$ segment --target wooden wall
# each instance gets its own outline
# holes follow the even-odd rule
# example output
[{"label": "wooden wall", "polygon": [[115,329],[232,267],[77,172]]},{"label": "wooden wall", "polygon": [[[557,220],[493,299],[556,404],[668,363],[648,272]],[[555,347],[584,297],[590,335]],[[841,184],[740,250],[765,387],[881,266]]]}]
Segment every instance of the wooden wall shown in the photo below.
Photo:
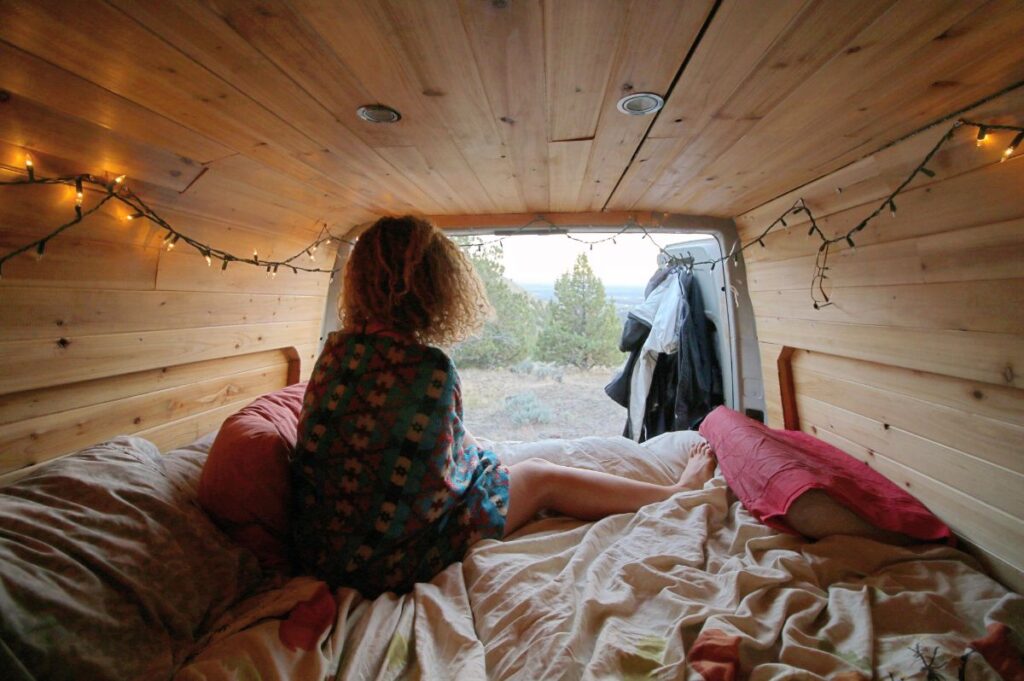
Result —
[{"label": "wooden wall", "polygon": [[[767,248],[750,250],[747,265],[765,376],[769,418],[775,426],[783,424],[776,363],[784,347],[794,348],[791,364],[800,426],[872,466],[916,495],[963,537],[998,577],[1018,591],[1024,591],[1024,197],[1024,160],[1018,155],[1001,164],[998,160],[1011,135],[991,135],[979,149],[975,130],[961,129],[930,166],[938,175],[919,179],[897,199],[897,217],[885,214],[856,237],[856,251],[845,248],[832,255],[827,289],[835,304],[813,310],[809,290],[818,240],[807,236],[807,224],[796,224],[765,239]],[[798,197],[804,197],[828,236],[845,233],[895,188],[946,130],[946,123],[920,133],[736,218],[742,237],[751,238]],[[1024,94],[1019,89],[965,114],[970,119],[1021,125],[1024,120]]]},{"label": "wooden wall", "polygon": [[[26,254],[6,263],[0,283],[0,483],[20,476],[41,462],[119,434],[140,434],[166,449],[189,442],[211,429],[254,397],[305,377],[315,360],[328,284],[328,275],[280,273],[272,279],[260,268],[235,264],[222,272],[217,264],[211,269],[197,252],[179,248],[169,252],[162,248],[162,234],[141,221],[126,221],[124,208],[108,206],[48,244],[42,260]],[[312,238],[275,235],[212,205],[206,214],[194,207],[156,200],[156,209],[180,228],[219,247],[248,256],[254,248],[267,258],[292,255]],[[3,187],[0,202],[0,253],[45,234],[73,215],[73,190],[63,186]],[[33,152],[37,173],[48,175],[90,168],[96,157],[83,152],[71,159]],[[24,151],[8,143],[0,148],[10,166],[23,161]],[[321,261],[333,263],[333,253],[324,253]],[[16,173],[3,171],[0,179],[17,177]],[[87,192],[86,207],[97,198]],[[48,140],[60,142],[60,132]]]}]

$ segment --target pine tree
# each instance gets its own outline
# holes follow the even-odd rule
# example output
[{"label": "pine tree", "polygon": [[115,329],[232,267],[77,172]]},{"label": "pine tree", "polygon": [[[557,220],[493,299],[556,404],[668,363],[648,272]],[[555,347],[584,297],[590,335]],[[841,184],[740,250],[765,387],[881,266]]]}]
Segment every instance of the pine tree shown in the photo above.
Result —
[{"label": "pine tree", "polygon": [[[539,301],[535,301],[529,294],[517,288],[505,277],[500,246],[474,246],[469,249],[469,257],[482,281],[495,314],[476,336],[454,346],[451,350],[451,355],[458,366],[475,367],[508,367],[529,357],[535,348],[539,329]],[[479,241],[465,241],[457,238],[458,243],[478,245]]]},{"label": "pine tree", "polygon": [[555,298],[549,303],[546,319],[538,340],[538,353],[541,359],[586,368],[617,363],[621,358],[617,345],[620,330],[613,302],[606,297],[604,286],[592,270],[585,254],[579,254],[571,271],[560,276],[555,282]]}]

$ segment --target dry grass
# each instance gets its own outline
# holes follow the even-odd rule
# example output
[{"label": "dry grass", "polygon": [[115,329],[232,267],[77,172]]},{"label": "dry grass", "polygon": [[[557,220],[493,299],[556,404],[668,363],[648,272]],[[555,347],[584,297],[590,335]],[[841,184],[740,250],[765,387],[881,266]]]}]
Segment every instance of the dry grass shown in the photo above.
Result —
[{"label": "dry grass", "polygon": [[[563,368],[560,382],[556,376],[541,377],[534,375],[515,373],[507,369],[465,369],[458,370],[462,379],[465,423],[470,432],[492,440],[533,440],[547,438],[572,438],[595,435],[600,436],[621,435],[626,419],[626,410],[611,400],[602,390],[617,371],[611,367],[588,370]],[[547,412],[547,422],[517,425],[515,418]],[[508,406],[507,398],[527,394],[535,396],[513,399],[513,405],[527,403],[536,408],[529,410]]]}]

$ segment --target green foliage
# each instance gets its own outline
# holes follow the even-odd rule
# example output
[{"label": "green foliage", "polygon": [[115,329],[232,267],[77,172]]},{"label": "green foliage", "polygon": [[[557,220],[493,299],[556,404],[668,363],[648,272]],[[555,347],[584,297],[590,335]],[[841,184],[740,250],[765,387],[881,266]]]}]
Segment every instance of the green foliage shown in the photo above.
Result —
[{"label": "green foliage", "polygon": [[555,282],[555,298],[549,303],[545,322],[538,340],[539,359],[586,368],[616,364],[622,358],[617,346],[620,329],[613,302],[607,299],[602,282],[593,272],[585,254],[579,254],[571,271],[560,276]]},{"label": "green foliage", "polygon": [[[450,353],[458,366],[489,368],[510,366],[531,356],[537,341],[541,304],[504,277],[500,246],[470,247],[468,254],[485,287],[488,297],[495,312],[494,318],[488,321],[478,335],[453,347]],[[457,243],[480,243],[457,239]]]},{"label": "green foliage", "polygon": [[506,412],[513,425],[518,426],[533,424],[549,423],[552,419],[552,412],[547,406],[540,402],[536,395],[530,391],[507,396],[505,400]]}]

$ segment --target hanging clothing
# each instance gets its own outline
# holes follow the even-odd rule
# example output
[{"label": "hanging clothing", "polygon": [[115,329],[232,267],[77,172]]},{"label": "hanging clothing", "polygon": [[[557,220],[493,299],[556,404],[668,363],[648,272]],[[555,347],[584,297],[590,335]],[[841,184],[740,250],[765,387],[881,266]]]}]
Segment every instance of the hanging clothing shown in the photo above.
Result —
[{"label": "hanging clothing", "polygon": [[699,284],[691,272],[677,266],[659,269],[649,282],[644,302],[629,313],[620,342],[620,350],[631,353],[624,367],[605,388],[606,394],[629,410],[624,435],[639,442],[664,432],[696,428],[711,409],[723,402],[721,373],[714,346],[715,325],[706,317]]}]

